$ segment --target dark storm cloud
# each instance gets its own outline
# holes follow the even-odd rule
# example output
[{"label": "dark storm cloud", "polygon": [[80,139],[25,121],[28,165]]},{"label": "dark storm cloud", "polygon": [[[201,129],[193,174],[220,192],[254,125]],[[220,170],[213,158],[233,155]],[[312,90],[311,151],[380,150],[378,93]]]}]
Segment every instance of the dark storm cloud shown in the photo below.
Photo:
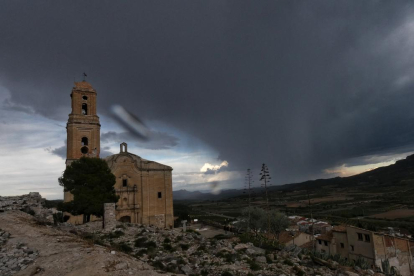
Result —
[{"label": "dark storm cloud", "polygon": [[[147,140],[141,140],[135,144],[139,147],[155,150],[168,149],[175,147],[178,143],[179,139],[176,137],[167,133],[149,130],[147,134]],[[118,133],[113,131],[109,131],[101,134],[101,141],[104,143],[114,142],[121,143],[127,141],[131,141],[138,140],[134,136],[127,132]]]},{"label": "dark storm cloud", "polygon": [[34,110],[31,108],[30,107],[18,104],[15,103],[10,101],[9,99],[5,99],[2,104],[2,109],[10,111],[14,111],[21,112],[29,114],[34,114]]},{"label": "dark storm cloud", "polygon": [[407,1],[144,1],[134,2],[72,1],[68,2],[8,1],[3,3],[0,12],[0,84],[11,91],[13,103],[29,106],[44,116],[66,120],[69,109],[69,95],[74,75],[80,81],[82,71],[88,72],[88,79],[98,91],[99,112],[106,113],[111,104],[121,104],[141,118],[162,121],[203,140],[219,152],[221,160],[228,160],[234,169],[258,168],[262,162],[267,163],[275,182],[282,183],[319,176],[323,169],[341,164],[350,158],[379,153],[390,153],[397,147],[413,148],[414,135],[413,82],[414,69],[413,40],[414,31],[403,24],[414,19],[412,3]]},{"label": "dark storm cloud", "polygon": [[62,159],[66,159],[67,149],[66,145],[64,145],[64,146],[52,149],[45,149],[49,152],[62,158]]},{"label": "dark storm cloud", "polygon": [[[65,145],[57,148],[51,149],[52,148],[47,148],[46,151],[50,152],[50,153],[58,156],[65,160],[66,160],[67,149],[66,144],[68,142],[64,141]],[[100,156],[101,158],[105,158],[106,157],[115,154],[109,151],[110,148],[108,147],[101,147]]]}]

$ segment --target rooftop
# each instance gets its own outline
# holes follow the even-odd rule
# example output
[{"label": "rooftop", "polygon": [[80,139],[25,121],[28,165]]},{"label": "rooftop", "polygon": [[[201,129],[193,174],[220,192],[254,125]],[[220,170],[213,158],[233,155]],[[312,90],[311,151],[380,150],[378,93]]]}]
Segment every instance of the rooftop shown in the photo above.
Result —
[{"label": "rooftop", "polygon": [[91,84],[85,81],[80,81],[82,82],[74,82],[75,86],[74,89],[79,90],[85,91],[96,92],[94,88],[93,88]]}]

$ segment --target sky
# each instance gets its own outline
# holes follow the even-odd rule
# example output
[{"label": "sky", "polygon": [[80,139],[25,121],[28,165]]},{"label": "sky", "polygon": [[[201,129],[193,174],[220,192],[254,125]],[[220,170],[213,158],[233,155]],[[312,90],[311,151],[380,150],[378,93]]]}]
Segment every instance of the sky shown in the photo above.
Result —
[{"label": "sky", "polygon": [[[23,1],[15,0],[0,2],[0,195],[13,195],[37,191],[49,199],[62,198],[62,189],[56,181],[65,169],[66,122],[70,111],[70,94],[74,81],[81,81],[83,72],[87,73],[87,79],[98,92],[98,114],[101,120],[102,157],[119,152],[119,143],[128,142],[128,150],[146,159],[153,160],[173,167],[173,189],[205,190],[218,184],[222,189],[243,188],[246,168],[252,169],[258,186],[261,163],[267,163],[272,179],[272,186],[312,179],[351,175],[389,164],[414,153],[414,93],[414,4],[410,1],[227,1],[223,0],[199,1]],[[149,142],[139,141],[113,120],[109,108],[119,104],[138,117],[151,129]]]}]

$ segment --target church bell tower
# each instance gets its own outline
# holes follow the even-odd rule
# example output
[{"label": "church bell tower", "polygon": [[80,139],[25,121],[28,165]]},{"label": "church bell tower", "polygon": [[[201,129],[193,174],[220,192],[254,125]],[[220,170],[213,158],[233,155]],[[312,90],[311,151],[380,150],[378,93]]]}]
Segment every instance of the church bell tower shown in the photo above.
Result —
[{"label": "church bell tower", "polygon": [[92,157],[99,157],[100,151],[100,123],[98,115],[97,117],[96,98],[97,94],[95,89],[86,81],[75,82],[75,87],[73,87],[71,94],[71,103],[72,109],[67,124],[67,153],[66,166],[70,165],[73,160],[77,160],[83,156]]}]

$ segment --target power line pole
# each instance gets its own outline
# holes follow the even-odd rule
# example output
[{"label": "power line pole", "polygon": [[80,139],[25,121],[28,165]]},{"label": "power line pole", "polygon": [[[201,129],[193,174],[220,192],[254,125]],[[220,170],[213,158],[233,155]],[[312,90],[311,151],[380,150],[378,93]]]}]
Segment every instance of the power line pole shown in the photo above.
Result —
[{"label": "power line pole", "polygon": [[254,181],[253,180],[252,171],[249,169],[247,169],[247,173],[245,179],[245,189],[244,193],[247,193],[248,195],[248,224],[250,228],[251,210],[251,188]]},{"label": "power line pole", "polygon": [[315,250],[314,245],[315,247],[314,236],[314,224],[312,208],[310,199],[309,194],[309,190],[307,190],[308,200],[308,205],[310,209],[311,218],[312,224],[312,251],[314,252]]}]

